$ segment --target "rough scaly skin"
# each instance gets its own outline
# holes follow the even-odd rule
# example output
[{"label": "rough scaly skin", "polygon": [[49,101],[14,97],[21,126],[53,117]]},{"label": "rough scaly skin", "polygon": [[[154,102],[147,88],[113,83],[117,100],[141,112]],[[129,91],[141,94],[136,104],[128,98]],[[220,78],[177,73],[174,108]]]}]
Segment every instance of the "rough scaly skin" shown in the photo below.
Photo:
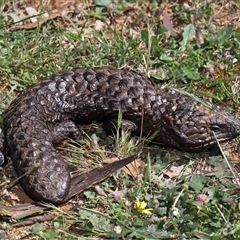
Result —
[{"label": "rough scaly skin", "polygon": [[[62,202],[67,195],[71,181],[67,166],[62,157],[57,152],[54,146],[68,136],[75,138],[80,136],[76,126],[72,121],[77,121],[81,123],[87,123],[93,120],[104,122],[110,119],[116,119],[120,109],[123,114],[123,118],[135,124],[133,134],[139,134],[141,127],[143,128],[143,136],[149,136],[157,132],[154,141],[169,146],[182,150],[194,152],[201,151],[216,145],[212,132],[213,129],[219,141],[225,141],[240,135],[240,122],[234,117],[221,108],[214,105],[210,108],[201,103],[194,100],[173,90],[164,91],[150,80],[134,72],[123,70],[115,70],[103,68],[90,68],[86,69],[77,69],[63,72],[46,78],[29,88],[13,101],[4,116],[4,132],[6,144],[18,175],[23,177],[20,181],[21,186],[33,200],[57,203]],[[143,126],[141,125],[143,116]]]}]

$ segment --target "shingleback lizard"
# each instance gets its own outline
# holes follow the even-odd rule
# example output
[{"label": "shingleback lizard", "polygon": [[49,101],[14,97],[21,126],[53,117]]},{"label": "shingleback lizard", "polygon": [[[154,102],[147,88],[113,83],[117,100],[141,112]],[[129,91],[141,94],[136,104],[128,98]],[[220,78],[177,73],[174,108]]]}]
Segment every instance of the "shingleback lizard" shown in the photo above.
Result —
[{"label": "shingleback lizard", "polygon": [[106,127],[113,120],[117,118],[119,111],[123,113],[123,119],[129,123],[133,134],[139,135],[142,127],[142,137],[155,134],[154,142],[163,144],[180,150],[193,152],[202,151],[217,145],[212,132],[214,131],[219,141],[225,141],[237,137],[240,133],[240,121],[223,109],[213,104],[199,102],[174,90],[163,90],[149,79],[132,71],[102,68],[84,68],[62,72],[43,79],[26,90],[10,104],[4,115],[4,124],[5,147],[8,151],[18,176],[23,176],[19,182],[27,194],[34,200],[55,203],[61,203],[67,195],[71,181],[68,168],[61,155],[56,151],[55,146],[67,137],[77,139],[81,136],[74,122],[83,123],[88,123],[94,120],[104,122]]}]

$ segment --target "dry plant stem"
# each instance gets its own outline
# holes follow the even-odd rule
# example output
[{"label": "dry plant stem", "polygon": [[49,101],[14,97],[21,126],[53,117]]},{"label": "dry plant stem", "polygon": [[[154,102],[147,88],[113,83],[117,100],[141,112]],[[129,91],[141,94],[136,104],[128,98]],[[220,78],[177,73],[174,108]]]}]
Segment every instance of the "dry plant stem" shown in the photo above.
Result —
[{"label": "dry plant stem", "polygon": [[183,188],[178,195],[175,200],[172,206],[172,212],[175,208],[176,210],[176,205],[179,199],[183,193],[185,189]]},{"label": "dry plant stem", "polygon": [[228,223],[228,222],[222,212],[217,205],[216,206],[215,204],[216,208],[220,214],[226,224]]},{"label": "dry plant stem", "polygon": [[43,215],[32,217],[31,218],[22,220],[22,221],[12,225],[13,227],[17,227],[26,226],[32,225],[36,223],[44,222],[48,221],[52,221],[56,216],[55,214],[50,214],[46,215],[47,214]]},{"label": "dry plant stem", "polygon": [[225,161],[226,162],[228,167],[235,179],[237,184],[239,185],[237,186],[240,186],[240,182],[239,182],[238,178],[234,172],[234,171],[231,166],[228,160],[225,155],[223,150],[217,138],[216,137],[215,133],[213,132],[215,131],[212,131],[215,138],[218,146],[223,157]]}]

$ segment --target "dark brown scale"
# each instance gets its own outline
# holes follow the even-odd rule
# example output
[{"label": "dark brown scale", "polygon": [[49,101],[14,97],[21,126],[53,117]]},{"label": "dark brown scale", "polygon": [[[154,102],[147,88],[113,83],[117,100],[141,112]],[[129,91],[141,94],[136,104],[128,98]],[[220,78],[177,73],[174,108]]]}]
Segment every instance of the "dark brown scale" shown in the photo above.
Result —
[{"label": "dark brown scale", "polygon": [[94,120],[104,122],[107,126],[118,117],[119,109],[123,114],[123,126],[129,127],[135,134],[139,134],[142,126],[144,137],[156,133],[155,142],[186,151],[197,152],[213,147],[216,143],[212,133],[213,128],[219,141],[225,141],[240,135],[240,123],[236,118],[217,106],[207,107],[192,99],[173,90],[164,91],[150,80],[134,72],[123,70],[100,68],[89,68],[87,69],[77,69],[63,72],[46,78],[29,88],[13,101],[4,116],[4,131],[6,144],[18,175],[24,177],[20,179],[21,186],[33,200],[57,203],[62,202],[68,193],[71,180],[67,166],[62,157],[57,152],[54,146],[69,136],[76,139],[81,136],[74,122],[88,123]]}]

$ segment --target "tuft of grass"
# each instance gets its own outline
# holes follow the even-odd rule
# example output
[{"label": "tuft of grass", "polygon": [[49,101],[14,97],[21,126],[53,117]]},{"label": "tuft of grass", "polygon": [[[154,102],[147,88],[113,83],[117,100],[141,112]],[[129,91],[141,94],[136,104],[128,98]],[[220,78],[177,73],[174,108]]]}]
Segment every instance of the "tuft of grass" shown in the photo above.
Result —
[{"label": "tuft of grass", "polygon": [[137,139],[132,137],[130,132],[122,130],[122,114],[123,113],[119,112],[117,122],[116,130],[113,136],[107,136],[99,124],[95,123],[92,124],[86,128],[83,134],[84,135],[82,140],[76,141],[69,139],[69,140],[64,147],[59,147],[59,149],[66,152],[67,149],[69,155],[65,156],[68,161],[74,164],[78,164],[82,167],[86,168],[100,166],[103,160],[114,157],[122,158],[127,157],[133,155],[137,155],[141,153],[142,146],[145,139]]}]

